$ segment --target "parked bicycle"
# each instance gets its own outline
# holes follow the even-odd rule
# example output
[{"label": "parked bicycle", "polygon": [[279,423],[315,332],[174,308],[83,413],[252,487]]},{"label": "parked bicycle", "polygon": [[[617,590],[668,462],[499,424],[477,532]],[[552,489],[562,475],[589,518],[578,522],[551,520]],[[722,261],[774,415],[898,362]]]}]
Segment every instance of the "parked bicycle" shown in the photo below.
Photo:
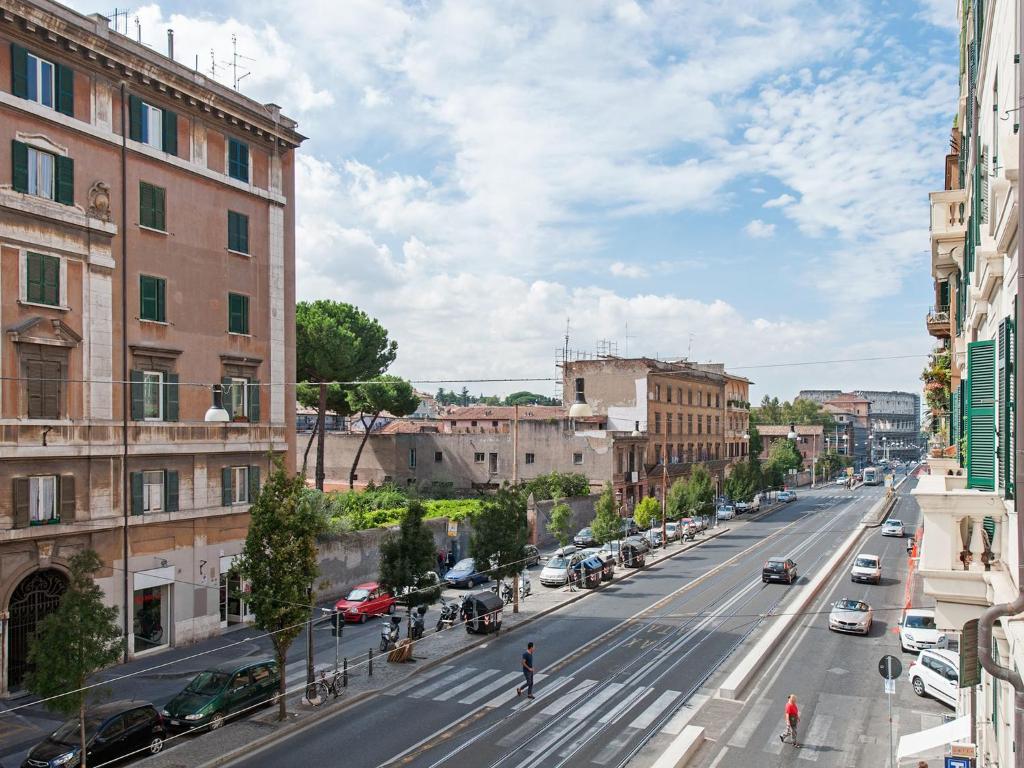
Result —
[{"label": "parked bicycle", "polygon": [[321,669],[315,685],[316,698],[323,700],[329,696],[335,699],[341,695],[344,689],[342,676],[341,672],[337,670],[328,678],[326,669]]}]

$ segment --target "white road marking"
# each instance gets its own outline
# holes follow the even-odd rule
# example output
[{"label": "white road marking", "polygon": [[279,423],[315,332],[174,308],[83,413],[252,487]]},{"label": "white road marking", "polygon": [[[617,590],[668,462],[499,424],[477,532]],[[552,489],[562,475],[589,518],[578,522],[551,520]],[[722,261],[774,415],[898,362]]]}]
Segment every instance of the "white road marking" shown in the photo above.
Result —
[{"label": "white road marking", "polygon": [[641,729],[649,727],[659,715],[671,705],[681,694],[679,691],[671,690],[666,690],[653,702],[636,718],[629,725],[630,728],[636,728]]},{"label": "white road marking", "polygon": [[499,678],[468,695],[458,700],[460,704],[471,704],[498,689],[507,685],[511,685],[514,680],[522,679],[522,674],[518,672],[513,672]]},{"label": "white road marking", "polygon": [[572,690],[557,699],[542,710],[542,715],[551,716],[561,714],[578,698],[584,694],[597,684],[597,680],[585,679]]},{"label": "white road marking", "polygon": [[598,721],[602,724],[608,724],[617,721],[625,712],[625,711],[638,704],[640,700],[647,696],[653,689],[646,687],[641,687],[636,689],[616,705]]},{"label": "white road marking", "polygon": [[413,687],[431,679],[452,669],[452,665],[444,665],[437,668],[418,675],[413,675],[412,678],[398,685],[385,693],[388,695],[397,695]]},{"label": "white road marking", "polygon": [[449,699],[476,685],[485,679],[497,673],[500,670],[488,669],[481,672],[469,680],[459,685],[453,687],[434,697],[433,701],[444,701]]},{"label": "white road marking", "polygon": [[567,713],[569,717],[578,720],[587,718],[603,704],[615,695],[618,691],[625,686],[621,683],[610,683],[600,689],[594,695],[587,699],[578,707],[571,707]]},{"label": "white road marking", "polygon": [[[732,737],[727,742],[729,746],[742,749],[747,747],[750,739],[755,731],[761,724],[768,712],[775,704],[771,699],[759,699],[746,715],[742,716],[742,721],[733,733]],[[771,738],[775,738],[774,732]]]},{"label": "white road marking", "polygon": [[798,756],[801,760],[818,761],[821,747],[825,746],[832,725],[833,719],[831,715],[818,715],[813,720],[805,737],[799,737],[802,747]]},{"label": "white road marking", "polygon": [[679,735],[697,712],[710,697],[705,694],[694,694],[680,709],[661,730],[662,733],[675,736]]},{"label": "white road marking", "polygon": [[445,686],[465,677],[473,675],[477,669],[473,667],[464,667],[455,670],[443,677],[425,686],[412,691],[409,695],[410,698],[423,698],[441,689]]}]

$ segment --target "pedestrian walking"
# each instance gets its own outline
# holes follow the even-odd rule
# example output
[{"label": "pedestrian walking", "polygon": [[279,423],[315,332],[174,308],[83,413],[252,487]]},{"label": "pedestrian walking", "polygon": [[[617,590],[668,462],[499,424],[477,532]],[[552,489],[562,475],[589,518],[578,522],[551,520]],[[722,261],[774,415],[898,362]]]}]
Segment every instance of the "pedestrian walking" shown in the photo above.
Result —
[{"label": "pedestrian walking", "polygon": [[522,657],[522,669],[525,680],[524,685],[517,687],[516,691],[517,696],[521,696],[525,690],[528,699],[534,699],[533,693],[534,675],[534,662],[533,658],[534,648],[534,644],[532,641],[527,644],[527,648]]},{"label": "pedestrian walking", "polygon": [[792,745],[798,748],[802,746],[797,740],[797,729],[800,718],[796,695],[791,693],[785,706],[785,717],[786,729],[784,733],[779,736],[781,742],[785,743],[787,735]]},{"label": "pedestrian walking", "polygon": [[443,578],[445,569],[446,562],[446,558],[445,553],[440,549],[437,554],[437,570],[439,577]]}]

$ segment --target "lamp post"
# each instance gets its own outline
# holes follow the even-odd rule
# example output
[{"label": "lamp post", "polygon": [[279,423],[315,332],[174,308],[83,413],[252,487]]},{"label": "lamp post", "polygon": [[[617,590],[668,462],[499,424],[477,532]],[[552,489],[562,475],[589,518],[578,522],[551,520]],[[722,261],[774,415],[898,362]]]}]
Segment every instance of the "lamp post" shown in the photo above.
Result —
[{"label": "lamp post", "polygon": [[211,406],[205,413],[204,421],[211,423],[226,423],[230,420],[227,412],[223,406],[223,390],[221,384],[216,384],[211,387],[212,402]]}]

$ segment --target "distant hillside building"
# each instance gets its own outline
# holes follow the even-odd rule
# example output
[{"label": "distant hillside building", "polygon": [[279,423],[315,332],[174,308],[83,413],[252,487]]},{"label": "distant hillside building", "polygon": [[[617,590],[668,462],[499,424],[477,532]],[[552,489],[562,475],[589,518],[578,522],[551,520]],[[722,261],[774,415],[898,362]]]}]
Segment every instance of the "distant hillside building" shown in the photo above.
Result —
[{"label": "distant hillside building", "polygon": [[922,445],[921,435],[920,396],[915,393],[896,391],[854,390],[848,394],[838,390],[801,390],[797,397],[817,402],[832,411],[827,404],[832,403],[833,407],[846,405],[858,406],[856,397],[868,401],[867,450],[870,460],[876,460],[887,455],[891,458],[911,459],[920,456]]}]

